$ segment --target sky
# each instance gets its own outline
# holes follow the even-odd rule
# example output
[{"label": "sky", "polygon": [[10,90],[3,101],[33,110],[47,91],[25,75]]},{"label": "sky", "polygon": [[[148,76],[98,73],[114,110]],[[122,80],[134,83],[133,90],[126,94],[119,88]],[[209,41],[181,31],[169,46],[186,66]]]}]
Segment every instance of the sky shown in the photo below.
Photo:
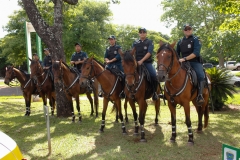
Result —
[{"label": "sky", "polygon": [[[162,0],[120,0],[120,4],[111,4],[110,7],[111,11],[113,12],[112,23],[117,24],[129,24],[131,25],[144,27],[148,30],[153,30],[163,32],[161,33],[166,34],[170,35],[171,28],[166,28],[163,23],[160,22],[160,17],[163,13],[163,12],[160,5],[161,1]],[[2,27],[6,25],[7,24],[9,20],[8,16],[12,14],[13,14],[14,10],[17,10],[21,8],[17,5],[17,0],[0,0],[0,38],[4,37],[4,36],[8,33],[3,31]]]}]

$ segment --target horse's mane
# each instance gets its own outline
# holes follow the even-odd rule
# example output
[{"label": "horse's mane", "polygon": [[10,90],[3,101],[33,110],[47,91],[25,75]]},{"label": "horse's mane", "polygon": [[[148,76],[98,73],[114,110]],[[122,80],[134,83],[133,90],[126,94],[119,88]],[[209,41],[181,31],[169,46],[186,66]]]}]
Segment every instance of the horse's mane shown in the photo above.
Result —
[{"label": "horse's mane", "polygon": [[124,54],[123,58],[124,62],[128,63],[131,62],[135,63],[134,55],[133,57],[130,50],[127,51],[125,51]]},{"label": "horse's mane", "polygon": [[98,60],[94,58],[92,59],[95,61],[104,68],[105,66],[103,63]]},{"label": "horse's mane", "polygon": [[[52,66],[54,69],[58,69],[60,64],[60,61],[54,61],[58,63],[53,63]],[[70,71],[70,68],[66,63],[62,61],[61,63],[64,64]]]},{"label": "horse's mane", "polygon": [[17,69],[24,74],[28,79],[30,78],[30,74],[26,71],[21,69]]},{"label": "horse's mane", "polygon": [[171,48],[170,44],[169,43],[165,43],[162,45],[161,46],[158,50],[157,52],[158,54],[161,50],[166,49],[174,52],[178,60],[179,58],[179,56],[174,48]]}]

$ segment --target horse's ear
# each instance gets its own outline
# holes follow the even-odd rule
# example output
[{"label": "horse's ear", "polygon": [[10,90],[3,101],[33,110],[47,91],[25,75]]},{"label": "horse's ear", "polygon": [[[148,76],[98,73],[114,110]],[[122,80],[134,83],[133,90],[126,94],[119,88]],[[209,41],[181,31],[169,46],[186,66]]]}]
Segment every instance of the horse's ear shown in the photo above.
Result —
[{"label": "horse's ear", "polygon": [[160,47],[164,44],[162,40],[161,41],[160,39],[159,44]]},{"label": "horse's ear", "polygon": [[28,57],[29,60],[32,61],[32,59]]},{"label": "horse's ear", "polygon": [[59,63],[60,61],[60,65],[62,63],[62,59],[60,59]]},{"label": "horse's ear", "polygon": [[175,41],[171,44],[170,45],[173,49],[176,43],[176,41]]},{"label": "horse's ear", "polygon": [[134,54],[136,50],[135,46],[130,52],[132,56],[133,54],[134,56]]}]

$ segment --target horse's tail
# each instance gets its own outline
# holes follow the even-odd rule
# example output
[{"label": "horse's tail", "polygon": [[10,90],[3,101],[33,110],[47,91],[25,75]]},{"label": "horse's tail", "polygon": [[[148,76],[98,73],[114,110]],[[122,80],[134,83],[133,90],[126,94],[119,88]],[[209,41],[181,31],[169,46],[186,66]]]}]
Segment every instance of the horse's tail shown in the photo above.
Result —
[{"label": "horse's tail", "polygon": [[204,127],[205,129],[208,125],[209,117],[209,107],[208,102],[205,107],[204,116]]}]

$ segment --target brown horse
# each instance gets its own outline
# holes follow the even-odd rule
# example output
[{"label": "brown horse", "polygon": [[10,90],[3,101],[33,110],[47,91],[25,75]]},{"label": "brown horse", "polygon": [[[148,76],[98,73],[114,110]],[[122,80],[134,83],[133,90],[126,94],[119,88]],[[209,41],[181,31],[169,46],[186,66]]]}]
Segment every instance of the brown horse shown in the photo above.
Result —
[{"label": "brown horse", "polygon": [[16,78],[20,83],[21,85],[21,89],[23,93],[23,96],[25,100],[26,110],[25,116],[30,116],[31,110],[30,112],[31,100],[31,95],[35,93],[36,93],[36,88],[37,90],[36,83],[35,85],[32,79],[31,79],[29,74],[28,74],[23,71],[13,67],[14,66],[9,66],[7,67],[6,68],[6,73],[4,81],[5,84],[9,85],[9,84],[12,80]]},{"label": "brown horse", "polygon": [[[54,61],[52,67],[53,65],[52,71],[53,69],[54,77],[54,82],[57,83],[62,83],[63,81],[64,90],[69,101],[73,100],[72,99],[72,97],[74,97],[76,101],[76,107],[78,111],[79,118],[79,122],[81,122],[81,118],[79,100],[79,94],[84,94],[86,93],[88,99],[91,105],[91,113],[90,115],[92,116],[94,112],[93,105],[93,100],[91,96],[91,92],[88,91],[86,87],[84,87],[80,86],[79,82],[80,74],[71,70],[68,66],[68,65],[61,61]],[[98,98],[98,81],[95,80],[93,84],[94,102],[96,113],[96,117],[98,117],[98,103],[99,105]],[[75,117],[74,113],[74,109],[72,107],[72,114],[73,120],[71,121],[74,121]]]},{"label": "brown horse", "polygon": [[28,59],[31,61],[30,68],[31,71],[30,78],[35,78],[37,82],[37,89],[41,96],[43,101],[43,105],[46,106],[47,104],[47,97],[49,100],[49,104],[51,107],[51,113],[52,117],[54,115],[55,103],[56,97],[53,84],[51,78],[49,74],[49,71],[45,72],[44,72],[42,67],[39,61],[37,60]]},{"label": "brown horse", "polygon": [[[122,133],[126,135],[126,128],[124,124],[122,112],[121,107],[121,99],[119,96],[123,89],[123,87],[122,82],[121,82],[119,77],[109,71],[104,69],[103,66],[92,58],[87,58],[82,66],[82,74],[80,80],[80,84],[82,85],[86,84],[89,79],[96,78],[99,82],[101,85],[103,92],[103,102],[102,121],[101,127],[99,131],[100,132],[104,132],[106,111],[109,101],[114,101],[114,105],[116,106],[117,112],[122,124]],[[135,113],[134,117],[135,121],[137,120],[137,116]],[[125,100],[125,110],[127,105],[127,100]],[[117,121],[117,117],[116,115],[116,119]]]},{"label": "brown horse", "polygon": [[[141,137],[140,142],[146,142],[144,129],[145,117],[147,109],[147,104],[146,99],[148,99],[152,97],[153,91],[150,83],[148,82],[147,77],[144,72],[140,71],[142,67],[143,66],[138,66],[134,56],[133,57],[133,52],[126,51],[125,53],[121,55],[122,57],[122,64],[124,71],[126,77],[125,78],[126,85],[125,86],[124,91],[129,100],[130,105],[134,107],[135,109],[135,102],[137,102],[139,106],[139,121],[141,129]],[[160,107],[160,99],[156,99],[158,100],[154,101],[156,113],[155,122],[156,125],[158,122],[158,118]],[[137,134],[138,126],[138,124],[136,120],[135,122],[135,134]],[[160,89],[158,86],[157,93],[158,94],[160,94]]]},{"label": "brown horse", "polygon": [[198,113],[198,131],[201,132],[203,127],[202,122],[202,117],[204,113],[204,128],[206,128],[208,124],[209,113],[208,102],[209,97],[209,93],[207,88],[204,89],[203,96],[205,100],[204,104],[202,106],[198,106],[196,102],[197,95],[197,91],[194,87],[189,74],[183,67],[182,63],[179,62],[179,58],[176,52],[173,48],[176,43],[170,44],[164,44],[160,42],[160,47],[157,53],[158,65],[157,69],[158,71],[158,79],[161,83],[165,81],[165,94],[171,114],[172,131],[172,135],[170,141],[175,143],[176,135],[176,105],[179,104],[184,108],[186,120],[185,121],[188,128],[188,137],[189,135],[188,144],[194,144],[190,116],[190,100],[194,104]]}]

